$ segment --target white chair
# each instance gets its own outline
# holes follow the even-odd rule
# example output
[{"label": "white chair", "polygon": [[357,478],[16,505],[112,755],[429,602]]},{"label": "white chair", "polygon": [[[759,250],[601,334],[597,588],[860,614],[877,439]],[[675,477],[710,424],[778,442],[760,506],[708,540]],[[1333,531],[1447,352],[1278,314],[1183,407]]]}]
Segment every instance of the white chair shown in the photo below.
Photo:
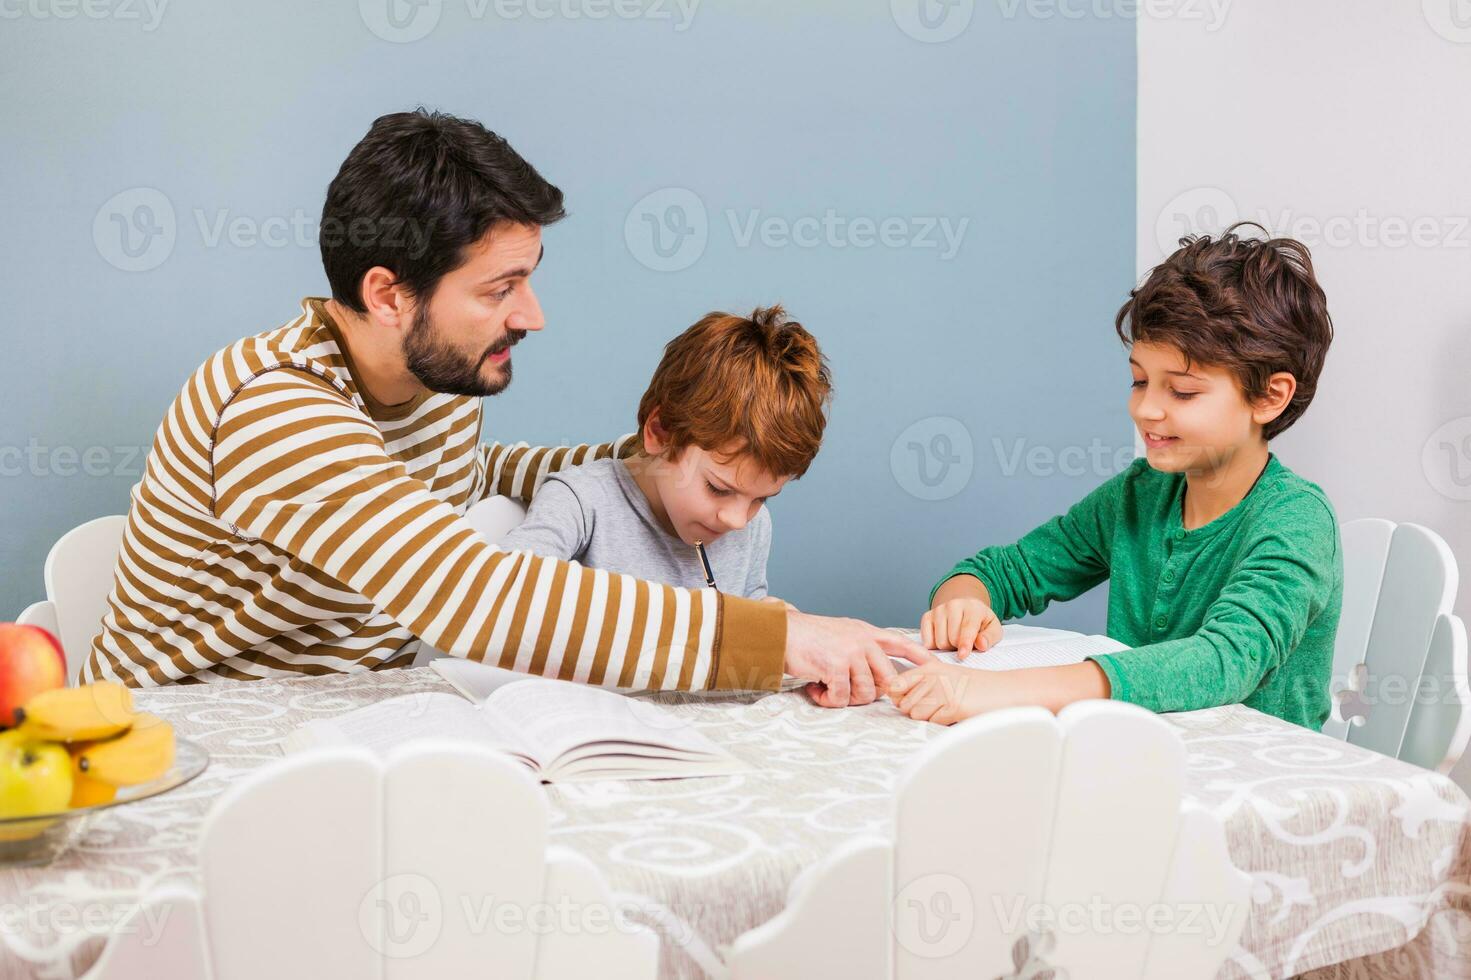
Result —
[{"label": "white chair", "polygon": [[511,980],[583,980],[586,976],[646,980],[657,974],[658,937],[626,919],[597,869],[580,855],[548,844],[548,808],[542,787],[506,757],[484,747],[423,740],[399,746],[384,760],[361,748],[329,748],[287,756],[228,788],[203,822],[199,849],[201,888],[178,883],[153,890],[112,936],[86,980],[242,980],[347,977],[387,980],[475,976]]},{"label": "white chair", "polygon": [[728,960],[733,980],[803,980],[816,976],[876,980],[1034,977],[1056,967],[1072,980],[1094,977],[1184,980],[1213,977],[1237,945],[1248,908],[1250,879],[1230,863],[1221,822],[1206,810],[1181,804],[1186,752],[1177,734],[1164,720],[1136,706],[1096,700],[1071,705],[1055,717],[1042,708],[1009,709],[968,721],[932,741],[905,767],[896,794],[893,837],[851,839],[793,882],[785,910],[732,943]]},{"label": "white chair", "polygon": [[[113,586],[116,562],[128,519],[123,514],[91,520],[67,532],[52,546],[45,562],[43,576],[47,599],[27,607],[17,619],[18,623],[41,626],[58,637],[66,659],[69,684],[75,685],[107,609],[107,599]],[[471,506],[465,517],[493,544],[524,520],[527,506],[512,498],[493,496]],[[443,654],[425,645],[415,660],[416,667]]]},{"label": "white chair", "polygon": [[1344,572],[1343,608],[1336,639],[1332,673],[1333,715],[1323,727],[1324,733],[1430,769],[1449,770],[1464,753],[1471,730],[1471,685],[1468,681],[1467,644],[1464,625],[1451,611],[1458,584],[1458,568],[1453,554],[1442,538],[1426,527],[1367,518],[1342,525]]},{"label": "white chair", "polygon": [[486,498],[471,506],[465,515],[467,520],[492,544],[497,544],[503,537],[522,523],[527,515],[527,505],[513,498],[498,495]]},{"label": "white chair", "polygon": [[92,639],[99,633],[113,584],[116,561],[128,519],[122,514],[91,520],[68,531],[52,546],[45,561],[43,576],[47,599],[27,607],[18,618],[19,623],[41,626],[56,635],[62,646],[69,683],[74,686],[89,653]]},{"label": "white chair", "polygon": [[37,626],[46,630],[59,639],[59,624],[57,618],[55,604],[48,599],[39,601],[28,606],[18,616],[16,622],[22,625],[30,625]]},{"label": "white chair", "polygon": [[[484,499],[469,507],[465,517],[490,544],[498,544],[503,537],[523,522],[527,513],[527,505],[513,498],[496,495]],[[435,659],[450,656],[423,642],[413,662],[414,667],[422,666]]]}]

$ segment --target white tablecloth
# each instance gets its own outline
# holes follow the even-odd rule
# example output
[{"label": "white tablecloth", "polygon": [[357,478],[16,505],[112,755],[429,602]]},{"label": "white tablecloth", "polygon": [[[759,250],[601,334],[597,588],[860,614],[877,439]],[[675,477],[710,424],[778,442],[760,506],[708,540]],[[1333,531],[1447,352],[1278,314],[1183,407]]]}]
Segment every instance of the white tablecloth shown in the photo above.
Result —
[{"label": "white tablecloth", "polygon": [[[1253,908],[1240,945],[1222,976],[1284,977],[1339,963],[1314,978],[1471,976],[1471,848],[1467,799],[1448,779],[1235,706],[1167,717],[1188,743],[1187,795],[1223,818],[1234,863],[1254,876]],[[588,856],[662,934],[662,976],[719,976],[722,945],[780,910],[792,879],[848,836],[889,830],[895,777],[917,748],[941,729],[904,718],[886,700],[860,709],[826,710],[797,693],[676,706],[706,734],[757,768],[749,774],[681,781],[605,782],[548,787],[554,815],[553,839]],[[138,692],[136,700],[209,749],[213,761],[203,777],[165,797],[101,814],[67,854],[49,868],[0,871],[0,977],[74,977],[96,959],[102,930],[154,883],[196,871],[196,839],[203,815],[228,784],[278,756],[281,737],[298,725],[396,695],[449,688],[435,671],[423,668],[295,680],[179,687]],[[282,814],[282,833],[300,833],[293,814]]]}]

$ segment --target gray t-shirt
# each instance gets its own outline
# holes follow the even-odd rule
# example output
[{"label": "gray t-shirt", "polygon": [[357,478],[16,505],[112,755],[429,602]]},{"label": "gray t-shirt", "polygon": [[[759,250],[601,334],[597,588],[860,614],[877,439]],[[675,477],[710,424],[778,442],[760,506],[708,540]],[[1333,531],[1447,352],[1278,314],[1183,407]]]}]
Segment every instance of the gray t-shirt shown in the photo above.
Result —
[{"label": "gray t-shirt", "polygon": [[[706,587],[703,569],[695,549],[662,529],[642,491],[621,459],[604,458],[549,475],[536,493],[524,522],[499,542],[504,550],[528,550],[540,556],[579,561],[584,565],[695,590]],[[744,528],[727,533],[705,546],[718,590],[744,598],[764,598],[767,594],[766,566],[771,540],[771,519],[764,505]]]}]

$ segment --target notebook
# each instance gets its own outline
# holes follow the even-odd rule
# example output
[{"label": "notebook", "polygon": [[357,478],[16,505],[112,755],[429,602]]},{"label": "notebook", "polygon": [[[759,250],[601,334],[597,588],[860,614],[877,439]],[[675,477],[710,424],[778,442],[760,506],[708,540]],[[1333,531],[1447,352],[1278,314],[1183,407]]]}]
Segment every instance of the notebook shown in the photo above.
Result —
[{"label": "notebook", "polygon": [[382,753],[414,737],[434,737],[482,744],[506,753],[544,783],[590,780],[672,779],[746,772],[753,768],[724,751],[669,707],[581,684],[526,675],[513,675],[515,679],[501,684],[480,701],[469,701],[454,693],[430,692],[396,697],[331,718],[311,721],[290,733],[282,743],[287,754],[318,746],[355,745]]}]

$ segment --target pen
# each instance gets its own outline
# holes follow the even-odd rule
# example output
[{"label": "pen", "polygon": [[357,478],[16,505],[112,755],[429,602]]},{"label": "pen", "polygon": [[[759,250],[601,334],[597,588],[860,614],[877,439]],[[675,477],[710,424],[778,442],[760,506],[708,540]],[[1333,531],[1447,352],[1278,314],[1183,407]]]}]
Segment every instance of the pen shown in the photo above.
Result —
[{"label": "pen", "polygon": [[714,579],[713,570],[706,553],[702,541],[695,542],[695,549],[701,563],[706,583],[708,587],[715,588],[716,584]]}]

